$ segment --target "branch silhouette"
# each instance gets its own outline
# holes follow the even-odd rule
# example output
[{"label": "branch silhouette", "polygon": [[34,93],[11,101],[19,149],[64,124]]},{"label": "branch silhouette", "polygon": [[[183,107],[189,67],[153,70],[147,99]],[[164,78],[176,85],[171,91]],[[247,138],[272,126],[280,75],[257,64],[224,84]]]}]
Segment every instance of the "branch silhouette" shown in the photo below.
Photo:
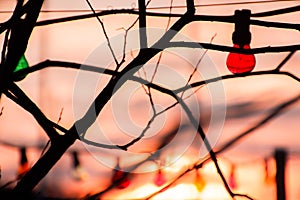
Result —
[{"label": "branch silhouette", "polygon": [[[77,140],[98,147],[108,149],[120,149],[124,151],[142,140],[156,118],[163,113],[178,105],[184,110],[191,124],[197,131],[210,155],[203,160],[198,160],[191,168],[179,173],[175,179],[166,184],[156,192],[145,198],[149,199],[162,192],[188,173],[201,167],[208,162],[212,161],[223,184],[228,193],[232,198],[241,197],[252,199],[250,196],[233,192],[227,182],[216,156],[227,150],[276,117],[300,100],[300,94],[283,103],[274,107],[268,115],[262,119],[254,126],[247,129],[235,137],[228,140],[218,148],[213,148],[208,140],[201,124],[193,115],[183,98],[183,93],[190,89],[229,79],[255,76],[270,75],[287,76],[300,83],[300,78],[291,72],[282,70],[284,66],[300,48],[300,44],[259,47],[251,49],[244,49],[209,43],[178,41],[172,40],[184,27],[193,22],[204,21],[227,23],[235,23],[234,15],[225,16],[207,15],[200,15],[194,12],[196,6],[193,0],[186,0],[185,13],[173,13],[173,1],[171,0],[168,13],[148,12],[146,7],[151,1],[139,0],[139,9],[127,9],[96,11],[88,0],[86,1],[93,13],[40,21],[37,21],[43,2],[30,0],[25,3],[19,0],[12,15],[7,21],[0,24],[0,33],[5,33],[1,56],[0,79],[0,93],[4,94],[10,99],[32,115],[49,138],[51,142],[50,146],[29,171],[20,179],[15,187],[14,192],[23,194],[30,193]],[[68,128],[62,126],[48,119],[39,107],[25,93],[14,81],[17,77],[24,76],[30,73],[36,72],[49,67],[61,67],[104,74],[111,78],[102,91],[94,98],[85,114]],[[34,28],[85,19],[96,18],[100,24],[114,62],[116,66],[115,70],[106,69],[96,66],[72,62],[50,60],[46,60],[30,67],[14,72],[14,69],[21,57],[25,52],[32,32]],[[160,65],[160,60],[164,50],[169,48],[190,48],[211,50],[223,52],[232,52],[244,54],[257,54],[290,52],[278,66],[269,70],[259,71],[243,74],[235,74],[225,75],[204,80],[197,80],[191,84],[191,79],[197,69],[198,63],[185,86],[172,90],[154,82],[154,78]],[[120,88],[128,80],[142,84],[151,106],[153,113],[148,122],[139,135],[125,144],[102,144],[84,138],[86,132],[97,119],[103,108]],[[100,16],[116,15],[123,14],[138,15],[137,19],[124,32],[123,56],[119,62],[110,43],[110,40]],[[250,25],[287,29],[300,31],[300,24],[271,21],[265,21],[254,19],[291,13],[300,12],[300,6],[295,6],[251,14]],[[150,47],[147,40],[148,36],[146,31],[147,25],[147,17],[168,17],[168,23],[166,27],[166,31],[157,42]],[[125,63],[125,54],[127,33],[139,21],[139,34],[140,46],[139,53],[125,66],[121,70],[120,66]],[[175,99],[174,103],[160,111],[156,110],[151,90],[155,90]],[[157,55],[159,56],[154,73],[149,81],[135,75],[142,67]],[[118,182],[111,183],[106,189],[88,197],[89,199],[98,198],[116,186],[129,174],[125,174]],[[159,149],[168,143],[177,133],[178,125],[160,142]],[[129,173],[134,171],[137,167],[158,156],[154,153],[149,155],[146,159],[134,165],[129,169]],[[13,144],[0,141],[1,145],[16,146]],[[172,17],[177,20],[169,27]],[[65,134],[58,134],[59,130]]]}]

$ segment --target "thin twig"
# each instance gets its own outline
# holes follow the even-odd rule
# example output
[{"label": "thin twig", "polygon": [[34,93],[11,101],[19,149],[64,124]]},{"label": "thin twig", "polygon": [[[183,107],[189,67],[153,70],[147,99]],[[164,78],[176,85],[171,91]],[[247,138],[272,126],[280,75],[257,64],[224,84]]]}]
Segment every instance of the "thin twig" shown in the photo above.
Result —
[{"label": "thin twig", "polygon": [[296,51],[291,51],[286,57],[275,69],[275,71],[279,71],[286,63],[286,61],[287,63],[289,59],[293,56]]},{"label": "thin twig", "polygon": [[[138,137],[134,139],[130,142],[125,145],[119,146],[122,150],[123,149],[127,150],[128,148],[129,147],[133,145],[139,141],[143,138],[147,130],[150,129],[150,126],[155,119],[156,117],[170,109],[172,107],[166,107],[168,108],[161,111],[162,112],[157,113],[154,103],[153,98],[151,93],[151,89],[148,85],[147,89],[145,88],[143,84],[142,85],[142,86],[145,92],[149,98],[150,103],[153,113],[152,117],[151,117],[146,126]],[[153,74],[150,82],[153,82],[153,80],[157,70],[157,68],[159,64],[162,53],[163,52],[161,52],[158,60],[156,66],[155,70]],[[169,27],[170,21],[170,18],[169,18],[166,30],[166,32]],[[173,0],[171,0],[170,12],[171,12]],[[138,4],[144,4],[143,0],[138,2],[140,3]],[[145,22],[143,22],[142,25],[145,25]],[[146,72],[144,71],[145,76],[146,76]],[[144,44],[140,43],[142,44],[140,45],[146,45]],[[140,76],[139,70],[138,73]],[[140,34],[144,34],[142,33],[140,32]],[[143,27],[139,27],[142,28],[144,28]],[[142,39],[142,37],[139,38]],[[141,24],[139,25],[141,26]]]},{"label": "thin twig", "polygon": [[298,95],[281,104],[274,108],[271,113],[264,118],[253,126],[248,129],[237,136],[236,136],[223,144],[216,152],[217,154],[223,151],[229,149],[227,148],[231,147],[243,138],[251,133],[264,125],[269,122],[275,117],[279,115],[281,113],[286,109],[300,100],[300,94],[298,94]]},{"label": "thin twig", "polygon": [[172,97],[176,98],[179,103],[185,112],[189,119],[191,123],[197,131],[201,137],[202,140],[210,156],[223,183],[225,188],[230,196],[233,197],[236,195],[230,188],[227,182],[219,165],[217,159],[216,155],[212,147],[207,139],[205,134],[201,126],[198,122],[194,117],[191,111],[185,103],[178,95]]},{"label": "thin twig", "polygon": [[[148,93],[148,90],[145,85],[141,83],[141,85],[143,89],[146,94]],[[142,79],[140,71],[136,72],[138,73],[138,77]],[[145,76],[145,79],[147,79],[145,71],[143,71]],[[142,69],[144,69],[143,67]]]},{"label": "thin twig", "polygon": [[[199,66],[205,55],[207,54],[208,50],[207,48],[205,51],[201,56],[196,64],[196,66],[195,66],[193,71],[189,77],[187,82],[185,86],[187,86],[190,82],[192,78],[198,69]],[[211,38],[210,42],[211,44],[213,40],[216,36],[216,34]],[[181,94],[181,98],[182,98],[185,92],[184,90]]]},{"label": "thin twig", "polygon": [[291,72],[281,71],[276,71],[272,69],[272,70],[255,71],[250,73],[244,74],[230,74],[217,77],[201,81],[194,82],[188,85],[189,86],[184,86],[180,88],[173,90],[173,92],[177,94],[190,88],[192,88],[200,86],[211,83],[216,83],[214,82],[222,81],[228,79],[238,78],[254,76],[261,75],[284,75],[288,76],[297,81],[300,82],[300,78],[299,78],[293,74],[289,73]]},{"label": "thin twig", "polygon": [[[129,30],[133,28],[135,24],[139,21],[139,16],[127,29],[123,28],[121,28],[125,30],[124,36],[123,49],[123,55],[121,61],[119,62],[119,66],[117,69],[118,71],[118,68],[120,68],[121,65],[125,62],[126,52],[127,37]],[[146,4],[146,8],[148,6],[151,1],[152,0],[148,0]]]},{"label": "thin twig", "polygon": [[87,3],[94,14],[94,17],[96,17],[102,28],[102,30],[106,39],[107,43],[108,46],[110,50],[112,55],[117,67],[119,66],[119,62],[118,61],[111,45],[110,40],[107,34],[104,24],[99,17],[91,4],[89,0],[86,0]]},{"label": "thin twig", "polygon": [[49,146],[50,148],[51,140],[48,140],[46,144],[42,150],[40,155],[40,159],[45,153],[47,149],[48,151]]},{"label": "thin twig", "polygon": [[[158,59],[156,63],[156,65],[150,81],[151,82],[153,82],[154,79],[158,69],[158,67],[161,61],[163,53],[163,52],[164,51],[160,52]],[[167,24],[165,30],[166,31],[167,31],[170,25],[171,19],[171,15],[168,19]],[[169,11],[170,16],[172,12],[173,0],[171,0],[169,10]]]},{"label": "thin twig", "polygon": [[[51,143],[51,140],[48,140],[42,151],[40,155],[41,158],[49,147]],[[56,124],[58,125],[61,120],[63,112],[63,107],[60,112],[59,117]]]},{"label": "thin twig", "polygon": [[58,125],[60,121],[61,121],[64,108],[61,108],[61,109],[58,120],[57,119],[57,123]]},{"label": "thin twig", "polygon": [[150,125],[151,125],[153,121],[154,123],[155,118],[169,110],[174,107],[179,103],[177,102],[167,107],[161,111],[153,114],[151,118],[148,122],[145,128],[144,128],[139,136],[128,143],[124,145],[116,145],[120,148],[124,150],[126,150],[131,146],[132,146],[143,138],[146,132],[150,127]]},{"label": "thin twig", "polygon": [[[152,83],[154,79],[158,69],[159,64],[160,64],[163,53],[163,51],[161,51],[158,58],[155,68],[150,81]],[[156,114],[156,110],[154,105],[152,96],[151,91],[151,87],[147,86],[148,92],[145,92],[148,94],[151,106],[153,111],[153,115],[154,115]],[[167,27],[166,25],[165,32],[166,30],[166,33],[169,28],[171,20],[171,17],[169,17],[167,23]],[[171,0],[169,10],[170,15],[172,12],[173,0]],[[146,75],[145,69],[144,72]]]},{"label": "thin twig", "polygon": [[[10,92],[15,95],[16,98],[11,98],[11,96],[9,92],[5,92],[5,95],[12,99],[14,101],[26,110],[33,115],[36,120],[41,126],[47,134],[51,140],[56,138],[58,134],[56,130],[53,127],[53,125],[50,121],[42,112],[35,103],[33,103],[30,99],[16,84],[12,83],[10,86]],[[59,126],[60,130],[66,131],[66,130]]]},{"label": "thin twig", "polygon": [[3,114],[4,108],[4,106],[1,107],[0,116],[4,115]]},{"label": "thin twig", "polygon": [[18,181],[20,179],[18,178],[10,181],[9,181],[0,187],[0,190],[2,190],[9,186],[10,185]]},{"label": "thin twig", "polygon": [[9,39],[10,29],[6,29],[8,30],[6,31],[3,44],[1,56],[1,63],[4,63],[5,61],[6,52]]}]

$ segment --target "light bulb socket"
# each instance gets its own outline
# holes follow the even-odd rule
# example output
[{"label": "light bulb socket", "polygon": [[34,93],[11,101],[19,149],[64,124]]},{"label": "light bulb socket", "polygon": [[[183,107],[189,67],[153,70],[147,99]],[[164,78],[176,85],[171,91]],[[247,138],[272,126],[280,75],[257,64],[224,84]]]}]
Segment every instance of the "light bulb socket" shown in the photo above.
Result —
[{"label": "light bulb socket", "polygon": [[240,48],[243,48],[244,45],[249,44],[250,44],[251,40],[250,23],[250,19],[251,11],[246,9],[242,9],[244,10],[235,10],[234,17],[235,25],[235,29],[232,35],[232,38],[233,44],[236,44],[240,46]]},{"label": "light bulb socket", "polygon": [[78,153],[77,151],[73,151],[72,153],[73,161],[73,167],[76,168],[81,165],[80,164]]},{"label": "light bulb socket", "polygon": [[28,161],[26,153],[26,149],[27,148],[24,147],[20,148],[21,159],[20,160],[20,164],[23,165],[27,163],[28,163]]}]

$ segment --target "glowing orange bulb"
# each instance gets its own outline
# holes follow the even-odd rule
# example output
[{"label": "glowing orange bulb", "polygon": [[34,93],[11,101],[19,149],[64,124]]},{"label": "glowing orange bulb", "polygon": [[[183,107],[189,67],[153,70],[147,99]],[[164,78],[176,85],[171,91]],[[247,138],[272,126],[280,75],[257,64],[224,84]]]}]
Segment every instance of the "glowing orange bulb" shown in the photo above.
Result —
[{"label": "glowing orange bulb", "polygon": [[27,173],[28,172],[30,168],[29,169],[29,165],[27,161],[26,163],[24,163],[19,166],[17,174],[18,178],[20,178],[24,176],[26,172]]},{"label": "glowing orange bulb", "polygon": [[20,157],[21,155],[20,162],[20,163],[17,173],[18,178],[22,178],[25,174],[26,173],[28,172],[30,168],[29,165],[26,153],[26,148],[22,147],[19,151],[20,151]]},{"label": "glowing orange bulb", "polygon": [[72,173],[74,180],[78,181],[82,181],[86,179],[88,175],[86,171],[79,165],[79,166],[74,167]]},{"label": "glowing orange bulb", "polygon": [[[251,72],[254,68],[256,63],[255,56],[252,54],[243,54],[230,52],[227,58],[226,64],[229,70],[230,71],[234,74],[239,74]],[[245,45],[244,44],[243,49],[250,49],[250,45]],[[233,48],[240,48],[240,46],[236,44],[234,44]]]},{"label": "glowing orange bulb", "polygon": [[159,169],[157,174],[154,180],[154,183],[158,186],[162,186],[166,181],[166,180],[161,170],[162,169]]},{"label": "glowing orange bulb", "polygon": [[199,192],[202,192],[206,185],[206,183],[201,174],[197,169],[196,174],[196,175],[195,179],[194,184]]}]

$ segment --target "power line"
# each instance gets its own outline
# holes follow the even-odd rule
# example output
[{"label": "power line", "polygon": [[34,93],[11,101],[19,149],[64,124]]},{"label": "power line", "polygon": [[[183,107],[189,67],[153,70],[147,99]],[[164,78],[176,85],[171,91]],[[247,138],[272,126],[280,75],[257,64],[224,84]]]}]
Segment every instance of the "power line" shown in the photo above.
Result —
[{"label": "power line", "polygon": [[[270,3],[275,3],[286,2],[291,1],[289,2],[298,1],[300,0],[267,0],[265,1],[255,1],[239,2],[224,3],[220,3],[210,4],[195,5],[195,7],[204,7],[221,6],[225,6],[238,5],[253,4]],[[146,9],[150,9],[154,10],[155,9],[165,9],[170,8],[166,6],[163,6],[159,7],[150,7]],[[172,8],[184,8],[187,6],[172,6]]]},{"label": "power line", "polygon": [[[224,6],[239,5],[252,4],[271,3],[290,2],[296,2],[300,0],[267,0],[265,1],[255,1],[239,2],[223,3],[207,4],[203,4],[195,5],[195,7],[205,7]],[[67,9],[57,10],[59,9],[55,10],[41,10],[41,13],[72,13],[87,12],[91,12],[91,10],[87,9],[73,9],[75,10]],[[148,7],[147,10],[151,10],[168,9],[171,7],[169,6],[159,6],[157,7]],[[95,9],[96,12],[100,12],[104,10],[114,9],[113,8],[113,7],[108,6],[107,9]],[[186,8],[186,6],[184,5],[181,5],[177,6],[172,6],[172,8],[177,9],[182,8]],[[0,11],[0,14],[11,13],[14,11],[6,10],[2,10],[4,11]],[[133,10],[137,10],[139,9],[133,8],[131,9]]]}]

